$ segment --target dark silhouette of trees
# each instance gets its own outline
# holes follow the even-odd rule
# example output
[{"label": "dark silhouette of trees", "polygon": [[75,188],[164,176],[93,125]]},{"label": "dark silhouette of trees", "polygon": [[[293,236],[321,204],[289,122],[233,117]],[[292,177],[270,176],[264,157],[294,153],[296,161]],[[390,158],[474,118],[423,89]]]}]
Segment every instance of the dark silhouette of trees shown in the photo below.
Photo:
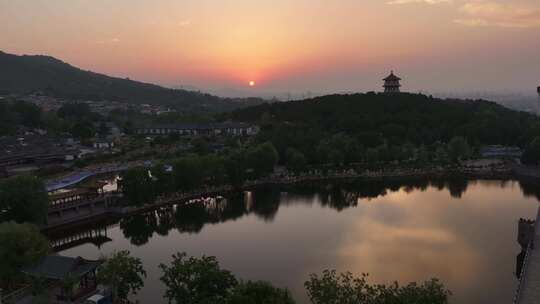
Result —
[{"label": "dark silhouette of trees", "polygon": [[[222,269],[215,257],[202,256],[201,258],[188,257],[186,253],[176,253],[170,265],[160,264],[163,274],[161,279],[166,286],[165,298],[171,303],[202,304],[218,303],[235,304],[291,304],[295,303],[288,290],[274,287],[268,282],[258,281],[239,282],[231,272]],[[413,283],[401,287],[397,282],[390,285],[379,284],[373,285],[368,282],[365,274],[360,277],[355,277],[349,272],[338,274],[334,271],[325,270],[321,276],[313,273],[305,284],[310,299],[313,304],[351,304],[364,303],[368,304],[383,303],[391,303],[414,304],[422,303],[437,304],[447,304],[451,294],[438,279],[432,279],[421,284]]]},{"label": "dark silhouette of trees", "polygon": [[479,146],[496,144],[525,147],[540,131],[540,119],[533,115],[508,109],[494,103],[480,100],[448,100],[438,99],[418,94],[398,94],[394,95],[368,93],[348,95],[332,95],[306,100],[283,103],[264,104],[234,111],[227,117],[234,120],[261,124],[261,131],[257,138],[259,142],[271,141],[281,156],[287,156],[287,150],[293,148],[303,153],[309,164],[333,164],[363,161],[369,162],[380,161],[452,161],[458,158],[463,158]]},{"label": "dark silhouette of trees", "polygon": [[144,270],[142,262],[139,258],[131,257],[129,251],[119,251],[106,258],[105,262],[100,266],[98,274],[98,281],[111,287],[113,291],[113,298],[115,301],[119,299],[124,301],[128,299],[129,294],[136,294],[144,285],[143,279],[146,278],[146,271]]},{"label": "dark silhouette of trees", "polygon": [[538,165],[540,161],[540,137],[536,137],[527,147],[524,152],[521,159],[522,163],[529,165]]},{"label": "dark silhouette of trees", "polygon": [[170,265],[160,264],[163,273],[161,280],[166,286],[165,298],[171,303],[200,304],[224,303],[231,293],[233,288],[237,285],[237,281],[233,274],[229,271],[221,269],[218,262],[215,257],[202,256],[201,258],[188,257],[186,253],[178,253],[172,256],[173,259]]},{"label": "dark silhouette of trees", "polygon": [[420,303],[439,304],[447,304],[451,293],[447,290],[441,282],[436,279],[432,279],[421,284],[411,283],[405,286],[401,286],[396,282],[389,286],[382,284],[372,285],[367,281],[368,275],[364,274],[360,277],[355,277],[349,272],[338,274],[333,270],[325,270],[321,276],[312,273],[309,280],[305,282],[305,286],[308,292],[308,296],[313,304],[346,304],[369,303],[391,303],[414,304]]},{"label": "dark silhouette of trees", "polygon": [[139,206],[148,203],[153,203],[157,194],[156,193],[154,185],[154,181],[150,175],[149,170],[145,168],[134,168],[126,171],[121,174],[119,182],[119,186],[130,205],[134,205]]},{"label": "dark silhouette of trees", "polygon": [[229,304],[294,304],[295,302],[288,290],[274,287],[270,283],[262,281],[248,281],[246,282],[240,282],[234,289],[231,296],[229,298],[226,303]]},{"label": "dark silhouette of trees", "polygon": [[0,181],[0,220],[12,220],[19,223],[26,222],[30,222],[38,225],[46,222],[49,199],[44,184],[38,177],[23,175],[10,178]]},{"label": "dark silhouette of trees", "polygon": [[0,289],[9,290],[13,287],[14,283],[19,282],[22,278],[22,274],[21,269],[26,266],[31,266],[36,263],[50,251],[49,242],[40,232],[36,226],[29,224],[17,224],[13,222],[9,222],[0,224]]}]

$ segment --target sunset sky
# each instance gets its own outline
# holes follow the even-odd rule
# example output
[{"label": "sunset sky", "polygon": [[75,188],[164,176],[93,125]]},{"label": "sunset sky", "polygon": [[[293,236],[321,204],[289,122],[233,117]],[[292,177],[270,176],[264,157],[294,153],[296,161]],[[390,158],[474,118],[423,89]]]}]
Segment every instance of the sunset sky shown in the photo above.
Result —
[{"label": "sunset sky", "polygon": [[256,92],[281,91],[309,91],[322,92],[379,90],[382,78],[393,69],[404,79],[404,89],[410,91],[495,91],[508,90],[533,91],[540,83],[540,0],[228,0],[0,0],[0,51],[19,54],[44,54],[51,55],[84,69],[166,85],[189,85],[204,90],[226,87]]}]

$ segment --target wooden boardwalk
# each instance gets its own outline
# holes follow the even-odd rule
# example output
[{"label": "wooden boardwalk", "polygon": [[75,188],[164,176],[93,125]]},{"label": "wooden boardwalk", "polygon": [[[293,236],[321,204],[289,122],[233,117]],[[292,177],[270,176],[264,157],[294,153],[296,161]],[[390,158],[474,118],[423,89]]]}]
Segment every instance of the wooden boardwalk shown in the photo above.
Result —
[{"label": "wooden boardwalk", "polygon": [[535,227],[535,232],[532,243],[529,245],[523,267],[518,290],[516,296],[514,303],[517,304],[536,304],[540,303],[540,208],[537,215]]}]

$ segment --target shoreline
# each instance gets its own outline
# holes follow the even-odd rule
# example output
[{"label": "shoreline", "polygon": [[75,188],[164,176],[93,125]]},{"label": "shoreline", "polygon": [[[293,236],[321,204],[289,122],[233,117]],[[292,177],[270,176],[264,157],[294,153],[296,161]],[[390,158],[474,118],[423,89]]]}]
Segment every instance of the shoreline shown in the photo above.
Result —
[{"label": "shoreline", "polygon": [[254,181],[246,181],[242,187],[234,187],[227,185],[212,187],[185,193],[178,192],[156,198],[154,203],[136,207],[116,207],[97,214],[92,215],[80,220],[69,220],[51,225],[41,227],[41,232],[59,231],[91,224],[106,218],[122,218],[155,210],[164,207],[184,203],[198,199],[211,196],[225,195],[271,187],[280,187],[310,185],[319,186],[322,182],[330,183],[367,182],[382,181],[395,182],[417,180],[455,179],[470,180],[504,180],[526,181],[536,183],[540,182],[540,169],[515,166],[496,170],[475,170],[460,168],[449,169],[445,168],[437,168],[429,170],[423,169],[401,169],[385,171],[381,170],[375,171],[366,170],[360,174],[350,170],[337,173],[322,175],[307,175],[267,178]]}]

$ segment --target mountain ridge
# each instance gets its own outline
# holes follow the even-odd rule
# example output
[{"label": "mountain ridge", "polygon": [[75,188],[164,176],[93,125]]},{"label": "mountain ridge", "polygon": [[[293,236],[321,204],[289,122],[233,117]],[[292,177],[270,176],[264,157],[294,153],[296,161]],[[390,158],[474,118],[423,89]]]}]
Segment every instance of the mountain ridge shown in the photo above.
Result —
[{"label": "mountain ridge", "polygon": [[162,104],[187,110],[216,112],[227,111],[249,105],[254,105],[263,101],[257,98],[223,98],[203,93],[184,90],[167,88],[154,84],[116,77],[96,72],[84,70],[51,56],[45,55],[15,55],[0,51],[0,91],[18,94],[23,94],[40,91],[53,97],[76,100],[110,100],[134,103]]}]

